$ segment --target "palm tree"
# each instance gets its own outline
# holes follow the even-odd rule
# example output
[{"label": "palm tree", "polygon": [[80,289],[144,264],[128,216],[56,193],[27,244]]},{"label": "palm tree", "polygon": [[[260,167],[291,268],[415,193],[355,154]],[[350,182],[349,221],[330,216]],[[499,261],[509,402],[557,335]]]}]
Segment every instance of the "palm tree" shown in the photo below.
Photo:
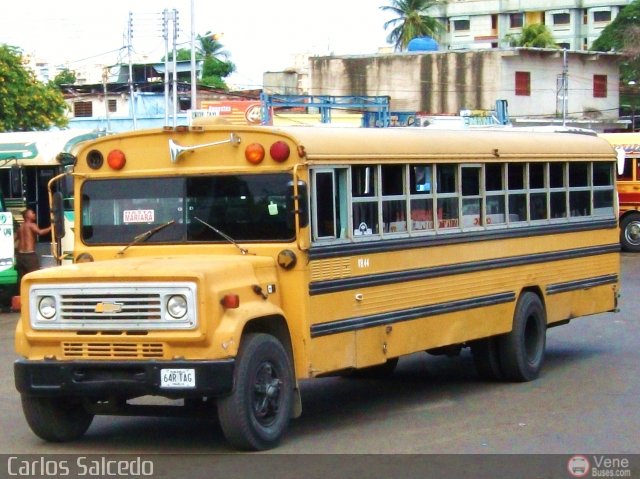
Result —
[{"label": "palm tree", "polygon": [[555,41],[551,32],[544,24],[532,24],[523,27],[520,35],[507,35],[507,40],[511,46],[538,48],[558,48],[556,41]]},{"label": "palm tree", "polygon": [[209,31],[202,35],[197,36],[199,43],[197,47],[197,53],[199,53],[203,59],[210,58],[217,58],[222,57],[226,60],[229,56],[229,53],[223,49],[223,45],[218,41],[222,34],[213,34]]},{"label": "palm tree", "polygon": [[235,65],[228,59],[230,55],[228,51],[224,50],[222,44],[218,41],[222,34],[213,34],[209,31],[202,35],[198,35],[197,57],[203,60],[202,74],[201,83],[216,88],[226,89],[227,87],[223,79],[235,71]]},{"label": "palm tree", "polygon": [[406,49],[409,42],[414,38],[424,36],[429,36],[433,38],[438,38],[445,30],[443,25],[437,19],[426,14],[429,9],[435,6],[446,2],[446,0],[391,0],[391,5],[380,7],[380,10],[394,12],[398,17],[385,22],[384,26],[385,30],[392,25],[393,29],[387,37],[388,42],[394,44],[395,49],[399,51]]}]

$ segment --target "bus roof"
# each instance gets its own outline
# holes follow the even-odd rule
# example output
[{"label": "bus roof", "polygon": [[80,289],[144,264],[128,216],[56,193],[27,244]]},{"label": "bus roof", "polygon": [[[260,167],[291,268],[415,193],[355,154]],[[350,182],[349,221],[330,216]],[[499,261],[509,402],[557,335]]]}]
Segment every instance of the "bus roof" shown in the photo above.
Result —
[{"label": "bus roof", "polygon": [[610,144],[595,136],[558,132],[541,133],[539,132],[506,130],[433,130],[417,128],[333,128],[291,127],[274,129],[289,135],[305,148],[306,156],[309,160],[317,160],[341,158],[349,159],[364,158],[424,158],[442,156],[483,159],[507,157],[552,157],[559,154],[585,158],[596,156],[606,156],[613,157],[613,149]]},{"label": "bus roof", "polygon": [[68,152],[81,142],[97,138],[105,133],[88,130],[53,130],[49,131],[14,132],[0,133],[0,161],[4,162],[0,167],[17,165],[48,165],[57,164],[56,157],[60,152]]},{"label": "bus roof", "polygon": [[[144,139],[145,150],[159,147],[158,142],[167,139],[166,151],[169,155],[169,139],[176,141],[184,148],[210,142],[213,136],[226,137],[235,132],[245,146],[255,141],[264,142],[270,136],[289,139],[304,155],[305,160],[311,162],[374,161],[380,160],[397,161],[425,160],[466,161],[523,161],[560,159],[564,161],[599,160],[615,160],[614,149],[607,141],[596,136],[561,132],[545,132],[519,131],[515,129],[495,130],[434,130],[426,128],[366,128],[295,126],[283,127],[231,125],[206,125],[192,131],[166,129],[140,130],[110,135],[82,145],[84,151],[106,143],[122,148],[122,141]],[[212,135],[207,139],[203,139],[206,134]]]},{"label": "bus roof", "polygon": [[623,149],[627,157],[640,157],[640,133],[630,133],[609,133],[598,135],[605,139],[614,147]]}]

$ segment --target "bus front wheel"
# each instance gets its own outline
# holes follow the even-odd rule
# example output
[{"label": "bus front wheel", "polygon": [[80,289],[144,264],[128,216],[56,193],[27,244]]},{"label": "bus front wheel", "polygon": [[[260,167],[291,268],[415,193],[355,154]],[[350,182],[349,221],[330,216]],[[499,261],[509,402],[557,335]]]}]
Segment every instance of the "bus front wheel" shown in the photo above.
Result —
[{"label": "bus front wheel", "polygon": [[524,292],[518,300],[514,315],[512,332],[499,337],[498,341],[500,368],[506,380],[521,382],[530,381],[538,377],[544,359],[546,340],[546,316],[544,306],[538,295],[532,292]]},{"label": "bus front wheel", "polygon": [[218,399],[219,420],[224,434],[231,445],[237,448],[247,450],[262,450],[274,447],[281,439],[292,415],[294,384],[293,370],[287,353],[281,343],[271,335],[259,333],[250,333],[243,338],[237,358],[234,376],[234,389],[231,395]]},{"label": "bus front wheel", "polygon": [[620,241],[622,249],[629,252],[640,252],[640,214],[636,214],[634,213],[624,217],[620,223]]},{"label": "bus front wheel", "polygon": [[28,424],[32,431],[40,438],[50,442],[66,442],[74,440],[82,436],[90,426],[94,416],[84,408],[80,400],[75,400],[71,398],[58,398],[36,397],[22,395],[21,399],[23,411]]}]

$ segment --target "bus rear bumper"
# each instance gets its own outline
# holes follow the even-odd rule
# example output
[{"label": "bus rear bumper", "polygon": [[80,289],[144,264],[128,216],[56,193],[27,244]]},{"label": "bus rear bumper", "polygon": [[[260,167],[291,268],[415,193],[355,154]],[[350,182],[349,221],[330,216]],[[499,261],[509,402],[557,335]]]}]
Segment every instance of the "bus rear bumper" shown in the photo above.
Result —
[{"label": "bus rear bumper", "polygon": [[70,396],[90,398],[99,400],[116,397],[126,397],[130,398],[148,395],[172,397],[214,397],[227,395],[232,392],[235,359],[208,361],[61,361],[32,361],[21,359],[14,363],[15,386],[22,395],[53,397]]}]

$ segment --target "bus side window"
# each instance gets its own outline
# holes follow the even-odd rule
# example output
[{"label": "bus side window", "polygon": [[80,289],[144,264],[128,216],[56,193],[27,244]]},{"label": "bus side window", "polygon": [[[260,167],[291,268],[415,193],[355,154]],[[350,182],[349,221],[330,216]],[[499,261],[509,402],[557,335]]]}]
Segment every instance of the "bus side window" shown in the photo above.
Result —
[{"label": "bus side window", "polygon": [[454,164],[440,164],[436,166],[436,182],[437,204],[437,215],[439,228],[456,228],[459,226],[457,174],[458,166]]},{"label": "bus side window", "polygon": [[485,175],[486,207],[486,221],[487,225],[506,224],[505,207],[504,165],[500,164],[485,164]]},{"label": "bus side window", "polygon": [[332,170],[318,170],[313,172],[313,202],[312,215],[314,240],[322,240],[346,238],[347,213],[346,168]]},{"label": "bus side window", "polygon": [[507,184],[509,193],[508,197],[509,211],[509,222],[519,222],[527,220],[527,208],[525,184],[525,165],[520,163],[509,163],[507,166]]},{"label": "bus side window", "polygon": [[353,214],[353,232],[354,236],[378,235],[380,231],[378,223],[378,197],[377,184],[378,168],[374,165],[353,166],[351,170],[352,180]]}]

